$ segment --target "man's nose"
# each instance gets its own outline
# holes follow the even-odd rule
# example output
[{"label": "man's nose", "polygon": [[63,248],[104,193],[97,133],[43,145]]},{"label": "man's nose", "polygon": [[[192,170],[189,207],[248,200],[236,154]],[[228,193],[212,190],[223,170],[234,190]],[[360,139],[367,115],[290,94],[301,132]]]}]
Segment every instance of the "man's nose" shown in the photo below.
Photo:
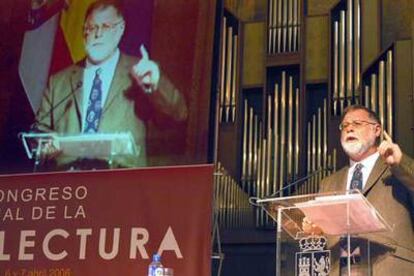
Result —
[{"label": "man's nose", "polygon": [[345,132],[354,132],[355,128],[353,125],[354,124],[349,124],[344,127]]},{"label": "man's nose", "polygon": [[95,33],[95,37],[97,38],[102,36],[103,32],[103,30],[102,26],[97,26]]},{"label": "man's nose", "polygon": [[347,124],[342,124],[342,131],[345,132],[350,132],[354,131],[354,127],[352,123],[345,123]]}]

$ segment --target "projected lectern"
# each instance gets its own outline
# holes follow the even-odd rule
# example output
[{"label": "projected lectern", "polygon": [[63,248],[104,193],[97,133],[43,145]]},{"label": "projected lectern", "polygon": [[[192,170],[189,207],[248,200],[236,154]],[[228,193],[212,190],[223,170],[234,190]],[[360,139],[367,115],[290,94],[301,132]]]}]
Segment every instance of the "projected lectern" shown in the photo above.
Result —
[{"label": "projected lectern", "polygon": [[37,171],[46,159],[50,158],[50,152],[53,151],[53,155],[57,155],[68,160],[101,160],[106,163],[108,168],[111,168],[118,158],[137,158],[139,151],[130,132],[122,133],[103,133],[89,134],[67,135],[61,135],[54,133],[23,133],[21,136],[28,158],[35,160],[34,170]]}]

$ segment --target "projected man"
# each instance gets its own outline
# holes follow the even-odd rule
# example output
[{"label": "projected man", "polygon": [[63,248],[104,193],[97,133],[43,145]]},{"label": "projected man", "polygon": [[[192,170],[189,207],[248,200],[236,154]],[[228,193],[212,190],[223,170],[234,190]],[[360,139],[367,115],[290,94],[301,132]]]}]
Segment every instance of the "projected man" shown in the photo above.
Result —
[{"label": "projected man", "polygon": [[[119,51],[118,45],[124,33],[125,23],[119,4],[113,0],[104,0],[93,3],[86,12],[84,27],[84,40],[86,55],[85,60],[69,67],[54,75],[50,78],[48,87],[44,94],[41,105],[37,114],[35,126],[38,130],[63,134],[113,133],[130,131],[139,150],[137,156],[116,159],[116,166],[125,167],[146,166],[146,129],[145,120],[148,116],[142,113],[150,106],[157,112],[161,112],[178,121],[184,121],[187,116],[187,109],[183,96],[162,73],[156,63],[150,59],[144,46],[140,46],[141,59],[125,55]],[[58,168],[67,169],[75,164],[73,160],[57,155],[55,159]]]}]

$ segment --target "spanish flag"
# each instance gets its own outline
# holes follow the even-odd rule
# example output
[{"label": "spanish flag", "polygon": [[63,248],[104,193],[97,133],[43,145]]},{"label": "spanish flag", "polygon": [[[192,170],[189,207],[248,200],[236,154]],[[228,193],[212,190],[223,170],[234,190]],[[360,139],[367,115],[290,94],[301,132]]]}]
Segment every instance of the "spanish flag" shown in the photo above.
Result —
[{"label": "spanish flag", "polygon": [[66,10],[62,11],[58,30],[57,30],[50,72],[52,74],[68,66],[81,60],[85,57],[85,53],[83,43],[83,29],[84,19],[87,9],[91,3],[95,2],[97,0],[71,0]]},{"label": "spanish flag", "polygon": [[27,30],[24,36],[21,55],[19,63],[19,75],[23,86],[34,113],[37,111],[44,91],[47,85],[47,82],[50,75],[82,59],[85,55],[82,38],[84,17],[88,6],[96,0],[45,0],[41,1],[33,1],[32,6],[28,12]]}]

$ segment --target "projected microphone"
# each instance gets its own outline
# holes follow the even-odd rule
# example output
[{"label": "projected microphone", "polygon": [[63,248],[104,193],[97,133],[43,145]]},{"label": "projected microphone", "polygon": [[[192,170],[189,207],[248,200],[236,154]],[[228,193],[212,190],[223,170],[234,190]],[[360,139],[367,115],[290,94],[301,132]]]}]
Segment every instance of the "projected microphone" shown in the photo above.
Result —
[{"label": "projected microphone", "polygon": [[80,89],[81,89],[83,85],[83,81],[81,80],[80,80],[76,82],[76,84],[71,87],[71,91],[64,97],[54,105],[44,114],[39,118],[38,119],[37,118],[35,123],[31,125],[30,130],[36,132],[43,132],[37,128],[37,124],[38,124],[51,114],[53,111],[64,103]]},{"label": "projected microphone", "polygon": [[[271,198],[274,197],[284,191],[297,184],[305,181],[322,172],[327,171],[333,171],[333,168],[331,167],[326,167],[312,172],[288,184],[284,187],[283,188],[278,190],[270,195],[264,197],[263,199]],[[256,202],[259,198],[255,197],[251,197],[250,196],[249,201],[252,205],[259,206]]]},{"label": "projected microphone", "polygon": [[[18,134],[18,138],[22,140],[26,153],[29,159],[35,159],[34,168],[33,167],[34,172],[38,171],[41,164],[41,156],[44,149],[39,152],[39,144],[44,146],[44,148],[48,148],[47,153],[51,155],[59,153],[53,150],[53,146],[49,145],[50,142],[53,137],[53,122],[49,123],[52,125],[43,125],[47,130],[39,129],[42,124],[41,122],[48,116],[50,116],[55,109],[65,103],[69,107],[73,101],[68,101],[68,99],[74,95],[82,86],[83,84],[82,80],[80,80],[76,82],[76,84],[71,86],[71,91],[54,105],[51,106],[47,112],[46,112],[31,125],[29,133],[21,132]],[[71,83],[75,83],[72,80]],[[51,131],[47,131],[48,128]],[[76,97],[74,100],[76,101]]]}]

